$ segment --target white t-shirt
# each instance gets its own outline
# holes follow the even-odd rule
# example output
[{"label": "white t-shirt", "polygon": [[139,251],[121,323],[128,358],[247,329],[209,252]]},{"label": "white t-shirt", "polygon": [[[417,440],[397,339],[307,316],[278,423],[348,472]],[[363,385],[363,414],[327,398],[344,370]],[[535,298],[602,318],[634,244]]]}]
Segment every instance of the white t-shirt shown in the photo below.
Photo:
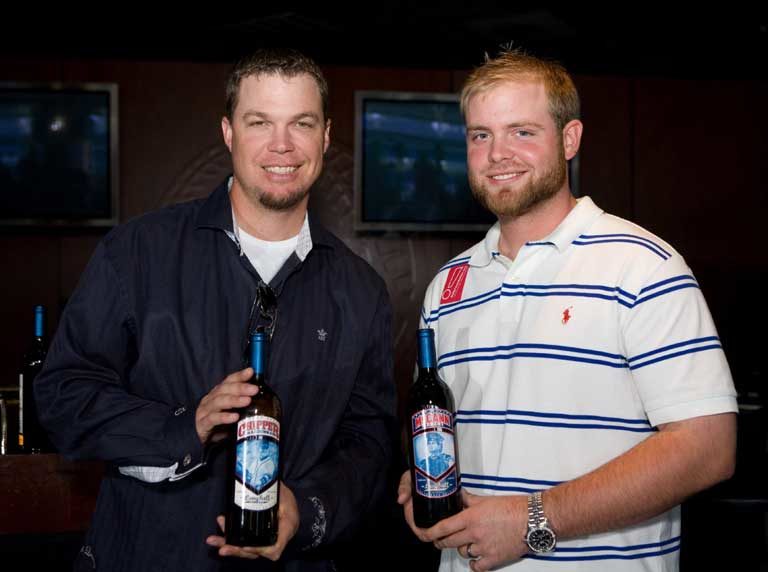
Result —
[{"label": "white t-shirt", "polygon": [[296,249],[298,242],[299,234],[288,239],[279,241],[269,241],[258,239],[239,227],[238,232],[241,248],[264,282],[268,284]]}]

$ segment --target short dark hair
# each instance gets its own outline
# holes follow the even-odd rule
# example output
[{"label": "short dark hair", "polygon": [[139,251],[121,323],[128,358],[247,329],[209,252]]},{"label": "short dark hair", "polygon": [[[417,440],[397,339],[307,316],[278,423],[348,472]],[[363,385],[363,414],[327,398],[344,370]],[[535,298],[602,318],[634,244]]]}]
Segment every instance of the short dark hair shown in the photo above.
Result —
[{"label": "short dark hair", "polygon": [[238,100],[239,90],[241,82],[245,77],[276,74],[288,78],[292,78],[304,74],[311,76],[315,81],[320,92],[323,116],[324,120],[328,118],[328,88],[326,80],[318,65],[310,58],[296,50],[284,48],[268,48],[259,50],[241,59],[237,62],[228,76],[226,88],[226,116],[231,122]]}]

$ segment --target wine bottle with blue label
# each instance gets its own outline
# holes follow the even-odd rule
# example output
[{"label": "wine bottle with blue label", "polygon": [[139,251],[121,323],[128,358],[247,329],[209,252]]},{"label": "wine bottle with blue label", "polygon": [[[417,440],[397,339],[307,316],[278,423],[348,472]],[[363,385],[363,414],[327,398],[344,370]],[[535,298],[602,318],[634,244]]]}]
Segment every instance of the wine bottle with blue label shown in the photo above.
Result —
[{"label": "wine bottle with blue label", "polygon": [[441,520],[458,513],[462,508],[458,454],[455,437],[455,415],[454,400],[450,389],[439,376],[437,370],[434,334],[433,329],[419,329],[418,334],[418,377],[409,390],[407,414],[410,448],[410,457],[414,519],[416,526],[423,528],[429,528]]}]

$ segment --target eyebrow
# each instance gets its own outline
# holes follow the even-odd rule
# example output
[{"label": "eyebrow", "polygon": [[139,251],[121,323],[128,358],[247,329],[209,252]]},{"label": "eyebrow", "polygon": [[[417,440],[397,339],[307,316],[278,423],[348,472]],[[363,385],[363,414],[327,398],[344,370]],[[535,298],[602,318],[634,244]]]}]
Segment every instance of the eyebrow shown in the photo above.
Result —
[{"label": "eyebrow", "polygon": [[[541,124],[534,122],[514,122],[504,126],[505,129],[513,129],[525,127],[534,128],[544,130],[545,126]],[[489,128],[481,125],[469,125],[465,128],[467,132],[472,131],[493,131]]]},{"label": "eyebrow", "polygon": [[[306,112],[301,112],[293,116],[290,120],[295,121],[301,119],[308,118],[313,119],[319,122],[320,121],[320,117],[317,113],[309,111],[304,111]],[[269,113],[253,110],[243,113],[243,119],[256,118],[269,119]]]}]

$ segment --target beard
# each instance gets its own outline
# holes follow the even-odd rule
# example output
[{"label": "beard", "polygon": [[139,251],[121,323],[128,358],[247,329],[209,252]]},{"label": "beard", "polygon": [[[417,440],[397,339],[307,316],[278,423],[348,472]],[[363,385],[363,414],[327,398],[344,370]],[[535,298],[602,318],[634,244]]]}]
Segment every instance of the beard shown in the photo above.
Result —
[{"label": "beard", "polygon": [[530,180],[526,185],[517,190],[502,188],[492,193],[487,187],[484,176],[469,172],[469,184],[474,196],[482,206],[498,217],[519,217],[531,211],[538,205],[548,200],[557,194],[564,186],[567,176],[567,165],[562,147],[561,147],[554,164],[539,176]]},{"label": "beard", "polygon": [[283,212],[291,210],[301,203],[308,195],[310,190],[311,185],[303,186],[284,192],[277,193],[266,191],[259,187],[254,185],[246,185],[235,173],[235,178],[238,182],[245,196],[254,204],[259,204],[269,210]]},{"label": "beard", "polygon": [[252,193],[257,197],[258,202],[269,210],[280,211],[288,211],[292,209],[302,202],[309,194],[309,187],[292,190],[287,193],[277,195],[261,191]]}]

